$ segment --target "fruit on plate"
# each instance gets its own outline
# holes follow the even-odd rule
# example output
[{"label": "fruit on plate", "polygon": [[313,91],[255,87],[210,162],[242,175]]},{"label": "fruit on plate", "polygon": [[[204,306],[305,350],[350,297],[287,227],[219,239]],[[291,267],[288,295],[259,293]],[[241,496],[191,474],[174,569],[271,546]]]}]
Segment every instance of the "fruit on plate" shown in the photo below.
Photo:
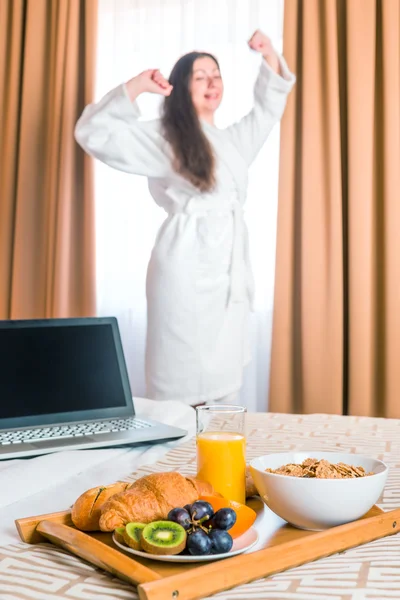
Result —
[{"label": "fruit on plate", "polygon": [[136,550],[141,550],[142,546],[141,545],[141,538],[144,527],[145,529],[145,524],[133,522],[129,522],[125,527],[123,535],[124,541],[126,545]]},{"label": "fruit on plate", "polygon": [[215,512],[211,504],[204,500],[185,505],[185,508],[177,507],[170,510],[168,514],[168,520],[158,520],[147,524],[132,522],[115,530],[115,535],[117,540],[123,539],[123,543],[136,550],[142,550],[154,555],[175,555],[183,552],[196,556],[227,553],[232,549],[233,539],[229,532],[235,525],[237,516],[234,509],[229,506],[222,507]]},{"label": "fruit on plate", "polygon": [[229,552],[231,549],[233,544],[233,540],[229,532],[224,530],[212,529],[209,533],[208,537],[211,542],[211,554],[220,554]]},{"label": "fruit on plate", "polygon": [[184,508],[173,508],[168,514],[167,520],[172,521],[179,524],[186,530],[190,529],[192,527],[192,523],[191,516],[188,510]]},{"label": "fruit on plate", "polygon": [[119,527],[114,531],[115,539],[120,543],[125,543],[124,535],[125,529],[125,527]]},{"label": "fruit on plate", "polygon": [[178,507],[171,510],[168,516],[169,520],[183,527],[186,532],[187,537],[186,544],[186,553],[196,556],[225,553],[230,551],[233,545],[233,541],[227,530],[234,526],[236,519],[235,511],[229,507],[223,508],[214,513],[214,509],[208,501],[196,501],[192,504],[188,504],[183,508]]},{"label": "fruit on plate", "polygon": [[206,555],[211,553],[212,542],[208,534],[202,529],[197,529],[192,532],[188,534],[187,544],[187,548],[188,552],[192,555]]},{"label": "fruit on plate", "polygon": [[221,509],[226,508],[231,508],[236,514],[236,522],[229,530],[230,536],[234,539],[238,537],[244,533],[252,526],[256,519],[257,514],[254,510],[244,504],[229,500],[225,498],[213,496],[201,496],[201,500],[208,502],[216,513]]},{"label": "fruit on plate", "polygon": [[228,507],[219,509],[213,516],[208,525],[213,529],[225,530],[226,531],[232,529],[236,522],[237,518],[236,512],[232,508]]},{"label": "fruit on plate", "polygon": [[214,513],[214,510],[212,506],[209,502],[200,500],[193,503],[190,507],[190,514],[193,520],[198,521],[204,523],[213,517]]},{"label": "fruit on plate", "polygon": [[159,555],[174,555],[178,554],[184,550],[186,546],[187,535],[185,530],[180,524],[170,521],[155,521],[146,525],[142,531],[140,543],[143,550],[152,554]]}]

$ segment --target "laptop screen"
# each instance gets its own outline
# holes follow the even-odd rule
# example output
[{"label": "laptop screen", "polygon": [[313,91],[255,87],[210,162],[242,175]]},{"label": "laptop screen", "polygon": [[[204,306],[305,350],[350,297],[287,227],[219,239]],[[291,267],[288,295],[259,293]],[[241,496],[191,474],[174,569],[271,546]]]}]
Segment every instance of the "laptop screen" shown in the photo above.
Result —
[{"label": "laptop screen", "polygon": [[88,319],[60,319],[0,322],[0,428],[14,427],[86,420],[93,418],[109,418],[134,415],[131,393],[116,318]]}]

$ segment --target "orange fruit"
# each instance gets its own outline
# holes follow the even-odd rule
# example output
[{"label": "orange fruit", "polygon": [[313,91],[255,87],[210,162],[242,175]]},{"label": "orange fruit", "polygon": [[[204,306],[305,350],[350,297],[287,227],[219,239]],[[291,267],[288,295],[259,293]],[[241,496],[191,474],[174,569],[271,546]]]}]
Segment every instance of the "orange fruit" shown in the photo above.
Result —
[{"label": "orange fruit", "polygon": [[200,500],[209,502],[213,508],[214,512],[222,508],[231,508],[236,512],[237,518],[234,526],[228,531],[233,538],[237,538],[248,530],[252,526],[256,519],[257,514],[254,510],[244,504],[226,499],[226,498],[215,496],[209,496],[206,495],[200,496]]}]

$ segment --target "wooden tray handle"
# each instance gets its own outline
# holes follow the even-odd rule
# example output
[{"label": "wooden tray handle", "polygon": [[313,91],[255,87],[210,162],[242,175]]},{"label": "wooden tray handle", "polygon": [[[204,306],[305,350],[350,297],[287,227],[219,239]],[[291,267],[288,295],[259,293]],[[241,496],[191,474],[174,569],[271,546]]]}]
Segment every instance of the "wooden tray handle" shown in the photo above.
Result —
[{"label": "wooden tray handle", "polygon": [[138,586],[139,600],[196,600],[269,575],[310,562],[383,537],[400,532],[400,508],[392,511],[316,533],[312,538],[311,543],[304,543],[304,539],[290,541],[274,547],[214,562],[192,570]]},{"label": "wooden tray handle", "polygon": [[73,526],[71,518],[71,511],[60,511],[62,512],[44,514],[39,516],[27,517],[15,520],[15,524],[20,537],[23,542],[33,544],[41,543],[45,541],[44,537],[37,531],[37,527],[41,521],[50,521],[60,523],[66,525]]},{"label": "wooden tray handle", "polygon": [[84,533],[60,523],[44,520],[39,523],[37,527],[37,532],[41,535],[49,540],[54,544],[61,547],[74,554],[88,561],[92,564],[134,585],[157,580],[162,577],[158,574],[131,558],[122,553],[118,550],[108,546],[97,540],[88,536]]}]

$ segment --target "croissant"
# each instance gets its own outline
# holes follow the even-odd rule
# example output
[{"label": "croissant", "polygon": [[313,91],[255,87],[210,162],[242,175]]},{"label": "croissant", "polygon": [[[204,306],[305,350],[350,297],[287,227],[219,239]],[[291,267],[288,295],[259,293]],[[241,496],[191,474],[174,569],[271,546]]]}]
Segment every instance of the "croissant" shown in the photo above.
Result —
[{"label": "croissant", "polygon": [[102,505],[112,496],[125,490],[133,484],[122,482],[117,482],[106,486],[99,486],[90,489],[85,492],[77,499],[72,508],[71,513],[71,517],[72,521],[77,528],[84,531],[95,531],[99,529],[99,521]]},{"label": "croissant", "polygon": [[194,478],[184,476],[177,472],[166,472],[164,473],[154,473],[140,478],[125,491],[115,494],[106,502],[102,505],[99,526],[102,531],[112,531],[130,522],[148,523],[153,521],[166,519],[171,508],[193,503],[202,495],[216,495],[214,488],[209,483],[200,481]]}]

